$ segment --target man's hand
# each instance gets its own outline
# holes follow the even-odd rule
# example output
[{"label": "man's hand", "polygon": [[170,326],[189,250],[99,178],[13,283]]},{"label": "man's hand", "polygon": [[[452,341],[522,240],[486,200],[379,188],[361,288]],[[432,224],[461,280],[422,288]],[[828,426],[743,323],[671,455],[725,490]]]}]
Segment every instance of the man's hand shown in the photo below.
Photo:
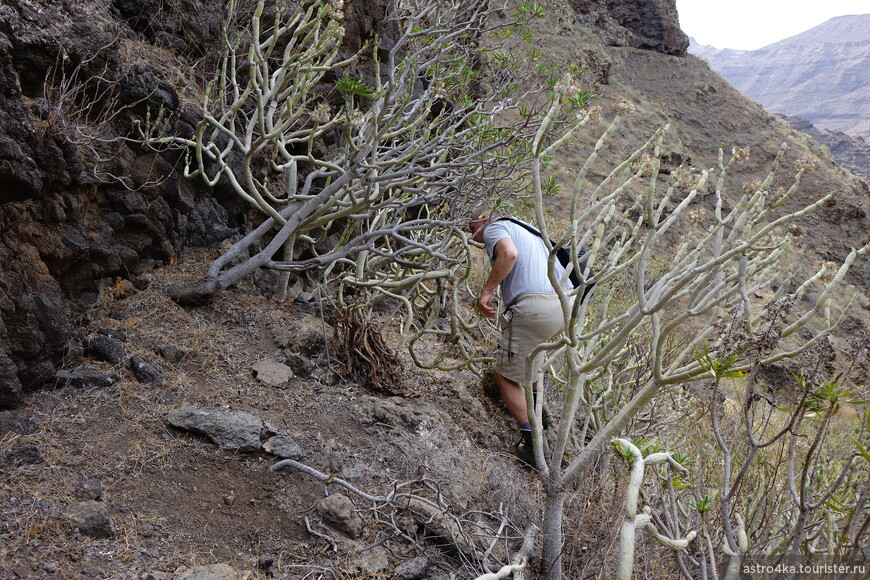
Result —
[{"label": "man's hand", "polygon": [[489,318],[496,318],[497,312],[492,303],[493,297],[493,290],[482,289],[478,304],[478,308],[483,316]]}]

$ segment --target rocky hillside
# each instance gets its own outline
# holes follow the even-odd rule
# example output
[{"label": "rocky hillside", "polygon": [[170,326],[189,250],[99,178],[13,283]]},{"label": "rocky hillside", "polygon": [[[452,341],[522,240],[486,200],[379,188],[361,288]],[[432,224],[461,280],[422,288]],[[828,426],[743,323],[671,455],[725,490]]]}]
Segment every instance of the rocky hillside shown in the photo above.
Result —
[{"label": "rocky hillside", "polygon": [[[251,227],[252,217],[222,182],[212,189],[174,173],[179,157],[115,141],[103,148],[88,135],[112,139],[130,124],[130,114],[166,108],[171,131],[189,134],[199,118],[197,107],[220,41],[221,4],[204,0],[5,0],[0,8],[0,410],[0,443],[0,549],[0,576],[11,578],[222,578],[247,569],[248,577],[300,578],[335,570],[351,578],[450,578],[446,559],[462,562],[464,545],[443,543],[448,533],[426,510],[410,514],[376,503],[350,510],[335,482],[343,479],[373,493],[388,494],[394,481],[409,481],[414,493],[438,500],[444,492],[464,507],[467,520],[498,531],[501,514],[521,522],[540,492],[539,484],[504,451],[513,432],[491,391],[474,376],[404,374],[406,397],[374,392],[340,373],[342,361],[331,343],[330,313],[308,295],[283,308],[246,286],[223,293],[210,305],[184,308],[165,297],[167,283],[200,275],[220,244]],[[547,0],[548,17],[539,23],[534,42],[560,62],[585,66],[583,79],[604,108],[627,99],[638,109],[603,151],[588,177],[601,178],[660,125],[671,125],[662,155],[666,166],[714,167],[719,148],[748,147],[753,153],[727,184],[735,189],[765,173],[783,141],[790,145],[784,165],[792,175],[796,159],[812,155],[819,168],[804,179],[798,204],[835,190],[833,202],[803,222],[807,234],[797,268],[812,268],[819,260],[841,260],[870,230],[870,195],[866,184],[834,163],[825,149],[742,95],[701,60],[686,53],[688,39],[679,28],[673,0]],[[616,529],[620,508],[607,489],[570,499],[578,519],[567,552],[580,564],[567,577],[594,577],[613,541],[599,529]],[[381,32],[386,0],[347,1],[347,42],[353,47]],[[847,329],[867,327],[870,266],[858,262],[846,282],[859,304]],[[209,410],[243,428],[240,445],[218,448],[214,422],[186,407]],[[276,458],[300,455],[324,478],[268,471]],[[570,185],[581,152],[567,151],[557,159],[560,181]],[[589,151],[601,127],[580,134],[578,149]],[[116,103],[131,105],[123,115],[112,115]],[[709,191],[698,203],[713,206]]]},{"label": "rocky hillside", "polygon": [[790,116],[784,116],[785,120],[796,130],[807,134],[829,149],[831,157],[839,164],[866,179],[870,178],[870,144],[862,138],[853,137],[842,132],[818,128],[809,121],[800,117]]},{"label": "rocky hillside", "polygon": [[689,52],[708,61],[712,67],[744,94],[762,104],[767,111],[806,118],[819,128],[842,132],[852,136],[870,138],[870,85],[866,82],[870,74],[870,14],[836,17],[808,31],[753,51],[744,51],[692,45]]},{"label": "rocky hillside", "polygon": [[[76,352],[76,318],[119,282],[141,287],[143,274],[169,263],[183,248],[212,245],[251,225],[241,204],[222,182],[209,190],[200,181],[183,179],[173,170],[179,163],[178,153],[156,154],[117,139],[131,124],[131,119],[164,108],[170,123],[169,133],[189,134],[200,117],[196,107],[219,52],[222,5],[198,0],[159,2],[151,0],[78,1],[12,0],[0,5],[0,278],[0,408],[18,405],[24,392],[56,383],[56,372],[69,351]],[[573,2],[554,11],[553,27],[593,26],[609,44],[682,55],[689,42],[677,25],[674,2]],[[359,0],[347,5],[346,45],[351,49],[383,32],[381,20],[387,3],[381,0]],[[607,58],[588,52],[599,75],[607,76]]]},{"label": "rocky hillside", "polygon": [[[0,7],[0,174],[0,406],[20,404],[23,392],[55,383],[55,375],[67,352],[77,352],[76,318],[106,292],[120,283],[141,287],[143,274],[170,262],[184,247],[212,245],[250,226],[250,217],[222,182],[210,190],[197,180],[185,180],[172,171],[179,161],[177,152],[157,154],[116,140],[99,147],[130,125],[132,117],[165,108],[172,132],[189,135],[198,119],[197,106],[217,49],[221,12],[211,4],[197,0],[156,6],[149,0],[117,0],[109,6],[99,2],[42,2],[14,0]],[[661,124],[670,123],[670,161],[711,168],[719,145],[750,147],[757,154],[742,170],[754,174],[765,170],[782,141],[793,142],[795,159],[807,153],[820,156],[821,169],[803,183],[809,196],[835,189],[840,192],[837,205],[814,217],[833,228],[809,245],[820,257],[841,258],[867,230],[868,200],[863,185],[834,168],[826,154],[733,89],[701,61],[685,54],[689,39],[679,29],[673,2],[570,1],[551,1],[549,16],[541,23],[536,42],[558,61],[586,66],[583,82],[595,90],[602,106],[628,98],[639,106],[630,131],[618,137],[611,149],[600,154],[603,168]],[[348,46],[356,46],[377,32],[384,3],[374,0],[349,7]],[[853,269],[857,280],[868,280],[860,265]],[[566,169],[578,162],[568,153],[563,163]],[[126,103],[121,115],[112,112]]]}]

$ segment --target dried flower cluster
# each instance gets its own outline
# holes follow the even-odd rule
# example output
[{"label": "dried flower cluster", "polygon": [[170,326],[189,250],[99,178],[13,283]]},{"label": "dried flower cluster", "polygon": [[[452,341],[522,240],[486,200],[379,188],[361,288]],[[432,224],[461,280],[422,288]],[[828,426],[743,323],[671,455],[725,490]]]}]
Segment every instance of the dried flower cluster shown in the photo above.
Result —
[{"label": "dried flower cluster", "polygon": [[824,272],[820,278],[823,282],[828,283],[832,281],[837,272],[839,268],[838,264],[832,261],[826,261],[820,265],[820,268],[824,268]]},{"label": "dried flower cluster", "polygon": [[758,191],[761,189],[762,183],[760,180],[753,180],[743,184],[742,188],[744,193],[753,193]]},{"label": "dried flower cluster", "polygon": [[364,121],[364,117],[363,113],[358,108],[349,113],[349,117],[348,121],[351,126],[355,128],[358,128],[362,126]]},{"label": "dried flower cluster", "polygon": [[736,147],[732,149],[732,156],[737,163],[746,161],[749,157],[751,152],[750,148],[746,147]]},{"label": "dried flower cluster", "polygon": [[806,229],[800,226],[794,225],[789,227],[787,231],[792,237],[795,244],[800,244],[804,237],[808,233]]},{"label": "dried flower cluster", "polygon": [[327,122],[332,119],[332,109],[328,103],[324,102],[318,104],[312,112],[311,110],[311,119],[317,123],[322,124]]},{"label": "dried flower cluster", "polygon": [[645,176],[651,176],[656,169],[656,160],[648,151],[635,160],[633,166],[633,170],[640,175]]},{"label": "dried flower cluster", "polygon": [[344,13],[344,0],[334,0],[330,5],[329,17],[334,20],[343,20],[345,16]]},{"label": "dried flower cluster", "polygon": [[623,100],[613,106],[617,114],[622,115],[628,115],[635,112],[636,108],[634,104],[627,100]]},{"label": "dried flower cluster", "polygon": [[690,189],[696,185],[698,181],[698,177],[693,167],[683,164],[675,169],[673,173],[674,185],[681,188]]},{"label": "dried flower cluster", "polygon": [[345,28],[336,21],[333,21],[329,23],[327,31],[330,36],[338,42],[342,41],[345,35]]},{"label": "dried flower cluster", "polygon": [[807,155],[800,158],[795,162],[795,166],[801,174],[807,174],[811,173],[816,170],[816,162],[814,158]]},{"label": "dried flower cluster", "polygon": [[602,109],[600,105],[593,105],[589,110],[587,114],[590,123],[595,124],[599,123],[601,121]]},{"label": "dried flower cluster", "polygon": [[706,221],[707,213],[705,209],[700,208],[690,210],[687,214],[687,218],[690,223],[694,225],[699,225]]}]

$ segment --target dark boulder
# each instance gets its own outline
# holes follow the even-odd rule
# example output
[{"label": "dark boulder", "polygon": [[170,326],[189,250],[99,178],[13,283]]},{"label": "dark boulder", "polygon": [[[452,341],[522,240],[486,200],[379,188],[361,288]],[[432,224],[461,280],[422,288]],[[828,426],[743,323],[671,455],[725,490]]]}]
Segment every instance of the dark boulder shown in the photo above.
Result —
[{"label": "dark boulder", "polygon": [[675,0],[567,0],[582,23],[594,27],[604,41],[609,45],[645,49],[678,56],[686,56],[690,38],[680,29]]}]

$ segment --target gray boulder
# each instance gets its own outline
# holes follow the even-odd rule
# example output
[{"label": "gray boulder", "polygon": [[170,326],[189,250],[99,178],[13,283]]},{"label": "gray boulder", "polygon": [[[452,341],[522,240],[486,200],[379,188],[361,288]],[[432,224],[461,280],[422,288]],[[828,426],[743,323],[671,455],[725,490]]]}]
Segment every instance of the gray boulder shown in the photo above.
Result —
[{"label": "gray boulder", "polygon": [[421,556],[410,560],[403,562],[396,567],[395,572],[395,580],[417,580],[423,578],[428,574],[430,563],[426,557]]},{"label": "gray boulder", "polygon": [[302,451],[296,442],[290,436],[280,433],[268,439],[263,444],[263,449],[267,452],[284,459],[288,459],[297,460],[302,459],[303,455]]},{"label": "gray boulder", "polygon": [[212,564],[210,565],[193,567],[184,569],[176,570],[176,580],[236,580],[242,576],[231,567],[225,564]]},{"label": "gray boulder", "polygon": [[301,449],[289,435],[278,432],[270,425],[257,416],[241,411],[224,412],[202,409],[187,405],[171,411],[167,414],[167,420],[173,427],[206,436],[216,445],[222,449],[250,452],[263,450],[280,458],[298,460],[304,457]]},{"label": "gray boulder", "polygon": [[249,413],[241,411],[221,412],[199,409],[192,406],[185,406],[172,410],[167,415],[167,419],[170,424],[177,428],[204,435],[210,439],[213,443],[222,449],[245,451],[256,451],[262,449],[262,442],[264,438],[275,434],[274,430],[270,429],[262,419]]}]

